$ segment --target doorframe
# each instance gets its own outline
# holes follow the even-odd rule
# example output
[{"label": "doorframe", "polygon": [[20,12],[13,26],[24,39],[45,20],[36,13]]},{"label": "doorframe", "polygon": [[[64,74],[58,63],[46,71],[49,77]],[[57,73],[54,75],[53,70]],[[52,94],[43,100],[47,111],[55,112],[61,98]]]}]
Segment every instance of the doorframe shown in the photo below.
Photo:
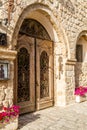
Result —
[{"label": "doorframe", "polygon": [[37,85],[36,80],[36,73],[37,75],[36,70],[37,72],[36,65],[36,58],[37,60],[36,53],[36,49],[37,43],[36,42],[36,38],[34,38],[34,54],[35,58],[34,56],[35,63],[34,61],[35,64],[34,65],[35,69],[34,67],[35,73],[35,110],[37,110],[37,104],[36,106],[37,98],[37,90],[36,85],[37,87],[36,83]]},{"label": "doorframe", "polygon": [[[37,108],[37,99],[38,97],[37,96],[38,96],[38,93],[37,93],[37,65],[36,65],[36,62],[37,62],[37,56],[36,55],[37,55],[37,42],[36,39],[40,39],[40,38],[34,38],[34,43],[33,44],[34,44],[34,48],[33,49],[34,49],[34,70],[35,71],[34,74],[35,76],[34,76],[35,86],[34,87],[35,88],[35,93],[34,94],[35,94],[35,111],[37,111],[39,109]],[[14,68],[15,71],[14,71],[15,72],[14,75],[16,75],[16,77],[14,81],[14,85],[15,87],[14,87],[14,104],[16,104],[17,103],[17,57],[16,57],[16,60],[14,61],[14,65],[15,67]],[[48,41],[52,42],[52,53],[53,53],[53,60],[52,61],[53,62],[53,92],[52,93],[53,93],[53,105],[54,105],[54,44],[53,44],[53,41],[49,40]],[[46,40],[46,39],[42,39],[42,40]],[[31,37],[32,38],[32,37]],[[22,47],[22,46],[21,46]],[[20,47],[19,48],[20,48]],[[15,76],[14,76],[15,77]],[[15,91],[16,90],[16,91]]]}]

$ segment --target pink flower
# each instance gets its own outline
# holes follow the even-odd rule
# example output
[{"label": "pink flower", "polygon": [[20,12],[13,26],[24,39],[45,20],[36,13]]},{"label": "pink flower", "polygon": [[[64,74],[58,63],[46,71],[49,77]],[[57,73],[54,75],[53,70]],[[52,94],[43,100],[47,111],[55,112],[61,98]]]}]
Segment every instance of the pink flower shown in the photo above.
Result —
[{"label": "pink flower", "polygon": [[0,113],[0,122],[3,118],[2,113]]},{"label": "pink flower", "polygon": [[4,112],[1,112],[0,115],[0,122],[9,122],[9,120],[13,118],[18,116],[19,114],[19,106],[13,105],[13,106],[6,108],[8,107],[3,107]]},{"label": "pink flower", "polygon": [[75,89],[75,93],[73,94],[83,96],[87,93],[87,87],[80,86],[76,88]]},{"label": "pink flower", "polygon": [[3,106],[3,110],[5,111],[9,108]]}]

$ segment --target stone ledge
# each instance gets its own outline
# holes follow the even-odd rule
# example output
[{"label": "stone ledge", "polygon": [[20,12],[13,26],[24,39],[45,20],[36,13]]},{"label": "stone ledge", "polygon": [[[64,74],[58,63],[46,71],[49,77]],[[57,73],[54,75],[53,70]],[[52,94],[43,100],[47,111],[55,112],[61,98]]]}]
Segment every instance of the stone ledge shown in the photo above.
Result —
[{"label": "stone ledge", "polygon": [[77,60],[75,59],[67,59],[66,64],[69,65],[75,65]]},{"label": "stone ledge", "polygon": [[14,60],[17,54],[17,51],[12,50],[0,49],[0,59],[10,60]]}]

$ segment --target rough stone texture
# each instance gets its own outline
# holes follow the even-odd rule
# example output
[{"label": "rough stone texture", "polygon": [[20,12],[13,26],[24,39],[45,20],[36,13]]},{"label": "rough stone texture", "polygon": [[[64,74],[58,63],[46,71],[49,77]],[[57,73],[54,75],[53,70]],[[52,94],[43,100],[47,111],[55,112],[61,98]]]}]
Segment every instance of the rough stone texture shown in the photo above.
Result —
[{"label": "rough stone texture", "polygon": [[[6,89],[0,91],[0,101],[2,101],[2,105],[7,107],[10,106],[11,102],[10,104],[9,98],[11,100],[13,100],[13,90],[12,90],[7,87]],[[4,84],[4,83],[3,82],[3,84]]]},{"label": "rough stone texture", "polygon": [[66,88],[66,102],[67,104],[72,103],[73,103],[74,98],[75,96],[74,97],[75,85],[75,69],[74,71],[75,67],[75,64],[71,63],[67,63],[66,66],[65,76],[66,84],[67,85]]},{"label": "rough stone texture", "polygon": [[[47,30],[51,38],[51,39],[54,43],[54,83],[55,95],[54,99],[56,100],[55,103],[62,105],[67,104],[73,101],[74,97],[75,81],[75,65],[72,64],[72,60],[76,59],[75,55],[76,49],[76,44],[78,39],[83,31],[85,30],[85,34],[86,34],[87,28],[87,1],[85,0],[74,0],[70,1],[66,0],[53,0],[55,1],[49,0],[19,0],[18,3],[14,2],[14,9],[12,13],[11,14],[11,18],[10,25],[5,26],[3,21],[1,25],[0,23],[0,31],[2,32],[6,32],[8,37],[8,46],[5,50],[14,50],[16,49],[18,34],[21,25],[23,21],[26,17],[33,18],[39,21],[43,24]],[[1,100],[1,104],[4,103],[8,101],[13,99],[13,96],[11,96],[13,93],[13,85],[14,69],[11,69],[10,74],[11,72],[11,76],[9,81],[7,82],[6,89],[4,87],[0,92]],[[59,65],[58,60],[59,56],[62,56],[63,60],[63,73],[58,71],[58,67]],[[83,71],[80,75],[80,77],[83,77],[79,80],[80,82],[80,86],[84,81],[84,85],[86,85],[86,71],[82,70]],[[4,12],[4,15],[2,19],[7,17],[7,4],[2,7],[4,7],[1,13]],[[2,89],[2,86],[6,84],[5,82],[0,82],[0,89]],[[71,60],[71,63],[70,63],[66,65],[67,59]],[[78,81],[78,72],[76,72],[76,80]],[[9,92],[9,88],[10,86],[11,90]],[[41,16],[41,14],[43,16],[43,20]],[[44,22],[44,19],[46,19],[46,22]],[[2,56],[3,60],[4,56]],[[35,12],[36,14],[34,17]],[[0,17],[2,17],[1,14]],[[50,23],[50,28],[49,26]],[[49,33],[52,32],[51,34]],[[57,94],[56,92],[57,89]]]},{"label": "rough stone texture", "polygon": [[[64,0],[60,1],[61,0],[57,1],[58,0],[52,2],[48,0],[44,1],[46,0],[41,1],[35,0],[31,1],[24,1],[24,3],[21,2],[21,4],[17,5],[16,10],[20,9],[21,10],[16,12],[18,13],[16,15],[14,11],[13,17],[14,17],[12,20],[15,22],[10,22],[15,24],[14,25],[13,27],[13,24],[9,25],[12,26],[14,29],[17,20],[19,18],[20,14],[23,10],[22,7],[25,8],[29,5],[31,4],[38,3],[39,3],[39,7],[38,8],[40,7],[40,3],[43,3],[45,5],[49,5],[50,10],[53,12],[51,12],[56,18],[58,26],[57,24],[56,26],[56,22],[54,26],[56,27],[56,31],[59,26],[58,22],[60,22],[60,27],[64,29],[61,30],[63,30],[63,34],[62,35],[66,36],[67,40],[67,42],[69,45],[69,49],[71,50],[69,55],[67,56],[69,57],[70,54],[70,58],[75,58],[75,49],[74,49],[77,39],[77,38],[81,32],[87,28],[86,26],[87,24],[86,20],[87,18],[86,14],[87,10],[87,2],[85,1],[77,1],[73,0],[75,1],[69,3],[68,1],[64,2]],[[32,6],[32,8],[35,8],[35,6]],[[55,3],[56,1],[56,5]],[[17,19],[15,20],[13,19]],[[64,33],[65,31],[65,35]],[[62,44],[64,44],[63,42]],[[15,14],[15,17],[14,16]]]},{"label": "rough stone texture", "polygon": [[[62,0],[61,2],[60,0],[58,1],[56,0],[52,2],[49,0],[45,0],[41,1],[35,0],[31,1],[33,0],[26,1],[26,0],[24,2],[22,1],[18,3],[20,4],[15,4],[15,6],[16,10],[10,15],[12,15],[11,24],[10,22],[10,27],[8,28],[13,34],[16,23],[20,16],[20,15],[25,8],[30,5],[33,4],[37,3],[39,5],[38,9],[41,5],[39,4],[42,3],[45,5],[49,5],[49,7],[52,12],[52,13],[56,18],[57,22],[60,22],[61,28],[63,28],[64,33],[62,34],[63,36],[65,32],[66,39],[67,37],[67,42],[69,45],[69,49],[71,50],[69,55],[68,56],[71,54],[70,58],[75,58],[75,49],[74,49],[77,39],[77,38],[81,32],[85,29],[86,30],[87,26],[86,28],[87,22],[86,23],[87,15],[86,16],[87,9],[87,2],[85,1],[77,1],[73,0],[73,2],[70,1],[70,2]],[[56,32],[59,25],[59,24],[57,25],[56,24],[54,25],[56,28]],[[11,34],[10,39],[12,36]],[[11,38],[10,41],[12,40]],[[34,6],[33,7],[34,9]]]},{"label": "rough stone texture", "polygon": [[76,79],[76,87],[81,86],[87,86],[87,63],[81,63],[77,62],[76,65],[76,71],[75,75]]},{"label": "rough stone texture", "polygon": [[[10,61],[8,60],[10,59],[6,59],[9,61],[9,66],[8,73],[9,76],[7,80],[2,79],[4,80],[0,80],[0,109],[2,109],[2,106],[8,107],[12,105],[13,103],[13,78],[15,78],[11,75],[13,75],[13,70],[11,73],[10,71],[11,69],[9,68],[13,68],[14,63],[12,66],[12,62],[14,61]],[[1,57],[3,55],[2,53]],[[5,56],[4,58],[6,58]],[[3,60],[4,60],[4,59],[3,58]]]}]

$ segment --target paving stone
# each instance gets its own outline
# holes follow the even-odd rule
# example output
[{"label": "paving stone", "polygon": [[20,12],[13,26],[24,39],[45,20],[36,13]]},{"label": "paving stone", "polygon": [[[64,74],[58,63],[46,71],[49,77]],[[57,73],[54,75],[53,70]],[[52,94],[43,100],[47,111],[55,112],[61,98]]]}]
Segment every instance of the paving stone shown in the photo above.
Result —
[{"label": "paving stone", "polygon": [[[64,107],[58,108],[60,107],[53,107],[49,108],[39,111],[32,113],[27,114],[20,116],[19,121],[19,129],[17,130],[87,130],[87,102],[85,102],[78,104],[74,104],[70,106]],[[34,117],[39,117],[37,118]]]}]

